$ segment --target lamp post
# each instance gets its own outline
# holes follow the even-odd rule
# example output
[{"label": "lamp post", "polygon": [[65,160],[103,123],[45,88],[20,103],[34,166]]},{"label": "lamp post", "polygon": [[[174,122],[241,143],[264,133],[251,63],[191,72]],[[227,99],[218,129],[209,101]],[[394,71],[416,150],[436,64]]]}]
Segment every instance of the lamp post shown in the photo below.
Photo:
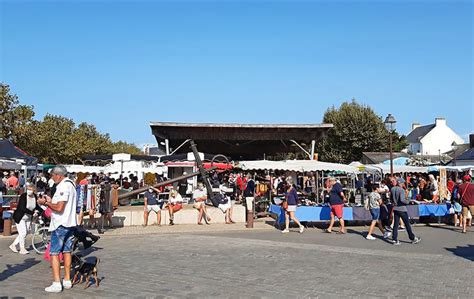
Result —
[{"label": "lamp post", "polygon": [[395,129],[396,120],[395,119],[392,115],[393,114],[388,114],[384,122],[385,126],[389,133],[390,147],[390,174],[392,178],[393,176],[393,157],[392,138],[392,134]]},{"label": "lamp post", "polygon": [[452,142],[451,147],[453,151],[453,166],[456,166],[456,151],[458,148],[458,146],[456,142],[454,140],[453,143]]}]

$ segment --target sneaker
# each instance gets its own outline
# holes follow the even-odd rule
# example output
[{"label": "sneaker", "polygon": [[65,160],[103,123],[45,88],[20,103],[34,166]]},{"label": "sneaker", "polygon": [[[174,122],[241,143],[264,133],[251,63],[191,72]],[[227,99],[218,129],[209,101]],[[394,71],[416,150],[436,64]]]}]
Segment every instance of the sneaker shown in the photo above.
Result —
[{"label": "sneaker", "polygon": [[15,253],[18,253],[18,248],[17,250],[16,245],[12,244],[8,247]]},{"label": "sneaker", "polygon": [[71,280],[63,280],[62,285],[64,289],[70,289],[72,288],[72,284]]},{"label": "sneaker", "polygon": [[289,233],[289,229],[285,229],[280,232],[284,233]]},{"label": "sneaker", "polygon": [[392,230],[393,229],[389,226],[388,225],[385,229],[386,231],[391,232]]},{"label": "sneaker", "polygon": [[394,240],[393,239],[392,244],[397,246],[401,245],[400,241],[396,240]]},{"label": "sneaker", "polygon": [[20,248],[20,249],[19,253],[23,255],[29,254],[29,252],[24,248]]},{"label": "sneaker", "polygon": [[171,219],[169,225],[172,225],[170,226],[174,225],[174,221],[172,220]]},{"label": "sneaker", "polygon": [[299,232],[301,235],[304,231],[304,226],[300,226]]},{"label": "sneaker", "polygon": [[51,286],[45,288],[45,291],[51,293],[58,293],[62,292],[62,287],[60,282],[53,282]]},{"label": "sneaker", "polygon": [[383,236],[384,239],[387,239],[392,236],[392,233],[388,231],[386,231]]},{"label": "sneaker", "polygon": [[403,232],[401,231],[406,231],[405,227],[399,227],[398,231]]},{"label": "sneaker", "polygon": [[416,238],[412,241],[412,244],[416,244],[420,242],[421,240],[422,239],[418,237],[414,237]]},{"label": "sneaker", "polygon": [[376,240],[376,238],[371,235],[367,235],[366,238],[368,240]]}]

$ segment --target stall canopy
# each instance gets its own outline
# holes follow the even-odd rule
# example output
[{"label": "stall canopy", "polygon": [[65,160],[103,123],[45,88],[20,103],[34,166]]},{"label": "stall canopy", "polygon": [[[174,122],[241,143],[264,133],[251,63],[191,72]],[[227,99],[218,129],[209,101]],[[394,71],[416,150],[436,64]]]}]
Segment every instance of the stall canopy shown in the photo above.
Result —
[{"label": "stall canopy", "polygon": [[38,163],[36,158],[29,155],[24,151],[17,147],[10,141],[6,139],[0,139],[0,159],[5,160],[23,160],[22,164],[31,165]]},{"label": "stall canopy", "polygon": [[[404,165],[398,165],[394,164],[393,167],[393,172],[396,173],[428,173],[428,167],[423,167]],[[371,165],[365,165],[365,168],[368,169],[373,170],[377,169],[377,170],[382,172],[385,174],[390,173],[390,165],[384,164],[375,164]]]},{"label": "stall canopy", "polygon": [[298,160],[276,161],[261,160],[259,161],[241,161],[235,166],[245,170],[275,170],[294,171],[299,172],[322,171],[339,171],[349,173],[358,173],[359,171],[357,167],[352,166],[343,164],[324,162],[309,160]]},{"label": "stall canopy", "polygon": [[474,170],[474,165],[470,165],[454,166],[442,166],[436,165],[434,166],[429,166],[428,169],[429,172],[437,172],[441,169],[446,169],[447,171],[460,172],[464,172]]}]

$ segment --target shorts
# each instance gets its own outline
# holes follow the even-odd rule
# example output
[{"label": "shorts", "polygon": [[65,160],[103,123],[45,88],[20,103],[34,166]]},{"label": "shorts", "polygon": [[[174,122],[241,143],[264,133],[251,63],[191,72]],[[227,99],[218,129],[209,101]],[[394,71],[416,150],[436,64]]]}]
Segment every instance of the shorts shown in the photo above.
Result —
[{"label": "shorts", "polygon": [[336,205],[331,205],[331,215],[332,217],[336,216],[339,219],[343,218],[343,204],[340,204]]},{"label": "shorts", "polygon": [[297,205],[288,205],[288,209],[287,207],[286,211],[291,212],[295,212],[297,207]]},{"label": "shorts", "polygon": [[161,210],[160,205],[147,205],[147,212],[155,211],[153,212],[157,213]]},{"label": "shorts", "polygon": [[172,212],[177,212],[182,209],[182,205],[181,203],[177,203],[175,204],[170,204],[169,207],[174,211]]},{"label": "shorts", "polygon": [[219,204],[218,207],[224,214],[228,209],[232,208],[231,207],[231,203],[227,202],[229,203],[223,204]]},{"label": "shorts", "polygon": [[467,220],[468,216],[468,211],[472,212],[471,213],[471,216],[474,216],[474,205],[470,205],[468,206],[463,206],[462,209],[462,216],[466,218]]},{"label": "shorts", "polygon": [[58,256],[60,252],[65,253],[70,253],[73,251],[74,233],[75,227],[69,227],[59,226],[57,229],[51,232],[51,239],[50,256]]},{"label": "shorts", "polygon": [[380,208],[371,208],[370,211],[372,217],[372,221],[378,221],[380,218]]}]

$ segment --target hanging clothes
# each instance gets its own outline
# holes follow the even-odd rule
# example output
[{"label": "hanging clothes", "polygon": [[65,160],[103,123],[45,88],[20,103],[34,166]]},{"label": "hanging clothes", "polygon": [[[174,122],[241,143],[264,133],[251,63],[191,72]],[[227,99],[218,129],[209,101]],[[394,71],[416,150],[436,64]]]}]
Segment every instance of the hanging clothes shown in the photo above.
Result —
[{"label": "hanging clothes", "polygon": [[119,201],[118,199],[119,193],[118,188],[121,187],[117,184],[113,184],[115,185],[112,185],[111,194],[111,198],[113,209],[117,209],[119,205]]}]

